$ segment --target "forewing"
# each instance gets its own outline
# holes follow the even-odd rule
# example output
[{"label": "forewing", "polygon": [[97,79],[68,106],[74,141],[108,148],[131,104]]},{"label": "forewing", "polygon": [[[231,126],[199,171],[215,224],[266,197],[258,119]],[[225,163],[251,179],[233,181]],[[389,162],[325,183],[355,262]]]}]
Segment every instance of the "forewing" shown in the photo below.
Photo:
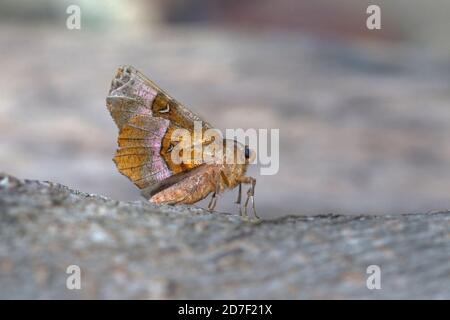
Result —
[{"label": "forewing", "polygon": [[212,127],[195,114],[172,98],[155,84],[134,68],[130,66],[125,66],[118,69],[107,98],[107,106],[119,130],[118,147],[114,160],[118,170],[132,181],[141,189],[145,188],[150,191],[154,186],[160,188],[161,182],[176,174],[188,171],[199,165],[194,163],[186,164],[174,164],[171,159],[172,142],[170,138],[172,132],[178,128],[183,128],[193,132],[195,121],[202,121],[203,131]]}]

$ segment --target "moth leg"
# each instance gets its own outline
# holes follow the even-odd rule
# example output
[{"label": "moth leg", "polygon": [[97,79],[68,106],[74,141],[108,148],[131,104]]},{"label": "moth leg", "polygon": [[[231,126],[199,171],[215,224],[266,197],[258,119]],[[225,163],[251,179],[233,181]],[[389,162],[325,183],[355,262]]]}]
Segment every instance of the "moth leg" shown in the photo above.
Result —
[{"label": "moth leg", "polygon": [[208,205],[208,209],[211,213],[213,211],[217,203],[218,194],[220,190],[220,184],[221,174],[218,174],[217,177],[217,181],[215,186],[215,190]]},{"label": "moth leg", "polygon": [[217,201],[217,195],[215,191],[212,195],[212,196],[208,205],[208,211],[211,212],[213,211],[216,205]]},{"label": "moth leg", "polygon": [[253,185],[248,189],[247,193],[247,197],[244,205],[244,209],[245,215],[249,216],[247,212],[247,208],[248,206],[249,200],[251,201],[253,213],[255,218],[258,220],[260,219],[256,212],[254,197],[254,185]]},{"label": "moth leg", "polygon": [[239,183],[238,196],[236,202],[234,202],[238,205],[239,215],[242,216],[243,216],[242,205],[242,183]]},{"label": "moth leg", "polygon": [[247,192],[247,196],[246,200],[244,204],[244,214],[248,216],[247,210],[249,201],[251,201],[252,208],[254,216],[256,219],[260,219],[256,212],[256,210],[254,198],[254,192],[256,183],[256,179],[252,177],[243,177],[241,180],[242,183],[252,184],[251,185]]}]

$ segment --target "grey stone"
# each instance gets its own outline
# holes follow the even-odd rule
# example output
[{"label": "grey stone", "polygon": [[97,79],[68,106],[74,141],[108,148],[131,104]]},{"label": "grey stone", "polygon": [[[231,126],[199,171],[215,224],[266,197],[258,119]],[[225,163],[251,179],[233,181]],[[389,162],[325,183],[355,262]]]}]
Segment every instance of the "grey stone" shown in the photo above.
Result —
[{"label": "grey stone", "polygon": [[[450,298],[450,215],[448,211],[400,215],[343,215],[289,216],[257,222],[247,221],[236,215],[209,212],[195,206],[156,206],[144,201],[122,202],[73,190],[57,183],[23,180],[0,174],[0,298],[59,298],[66,299],[89,298],[175,298],[254,299],[373,298]],[[365,284],[368,276],[366,272],[368,265],[378,265],[381,269],[381,289],[369,290]],[[78,265],[81,270],[81,290],[66,289],[68,265]]]}]

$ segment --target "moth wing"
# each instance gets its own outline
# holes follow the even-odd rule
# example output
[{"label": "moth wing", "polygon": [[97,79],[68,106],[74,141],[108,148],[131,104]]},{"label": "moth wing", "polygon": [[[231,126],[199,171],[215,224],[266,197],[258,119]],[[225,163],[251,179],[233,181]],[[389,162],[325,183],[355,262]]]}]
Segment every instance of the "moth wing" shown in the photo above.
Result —
[{"label": "moth wing", "polygon": [[121,173],[126,176],[140,189],[150,186],[173,175],[160,153],[162,140],[169,124],[168,120],[153,117],[146,115],[137,115],[124,124],[119,132],[118,143],[119,147],[113,160]]},{"label": "moth wing", "polygon": [[147,114],[156,117],[164,118],[171,121],[171,125],[193,131],[195,121],[201,121],[204,129],[212,128],[212,126],[186,107],[181,104],[160,88],[153,82],[132,66],[123,66],[118,68],[115,76],[112,81],[111,86],[107,100],[107,106],[114,120],[119,128],[130,118],[135,115]]},{"label": "moth wing", "polygon": [[[200,164],[193,163],[185,164],[176,164],[172,161],[171,152],[173,145],[170,138],[173,131],[179,128],[184,128],[193,133],[195,121],[202,121],[203,130],[210,129],[211,125],[204,121],[198,116],[172,98],[148,78],[131,66],[125,66],[119,68],[112,82],[108,96],[106,100],[108,108],[119,130],[118,147],[114,160],[119,171],[126,176],[139,188],[149,190],[163,186],[168,186],[169,182],[181,179],[183,175],[178,174],[191,170]],[[159,183],[175,175],[177,175],[175,179]]]}]

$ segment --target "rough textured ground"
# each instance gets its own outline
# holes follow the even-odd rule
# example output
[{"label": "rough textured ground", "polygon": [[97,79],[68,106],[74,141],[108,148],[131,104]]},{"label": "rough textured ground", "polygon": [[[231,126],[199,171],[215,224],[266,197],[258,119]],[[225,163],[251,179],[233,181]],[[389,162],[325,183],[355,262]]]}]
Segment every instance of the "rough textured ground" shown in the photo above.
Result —
[{"label": "rough textured ground", "polygon": [[[3,174],[0,178],[0,298],[288,298],[450,298],[450,212],[386,216],[346,216],[342,215],[292,216],[252,223],[233,215],[218,213],[209,214],[202,209],[191,207],[158,207],[145,202],[121,202],[76,191],[55,183],[21,180]],[[74,264],[80,266],[82,274],[82,290],[66,290],[66,267]],[[373,264],[381,266],[381,290],[367,290],[366,285],[366,267]]]}]

